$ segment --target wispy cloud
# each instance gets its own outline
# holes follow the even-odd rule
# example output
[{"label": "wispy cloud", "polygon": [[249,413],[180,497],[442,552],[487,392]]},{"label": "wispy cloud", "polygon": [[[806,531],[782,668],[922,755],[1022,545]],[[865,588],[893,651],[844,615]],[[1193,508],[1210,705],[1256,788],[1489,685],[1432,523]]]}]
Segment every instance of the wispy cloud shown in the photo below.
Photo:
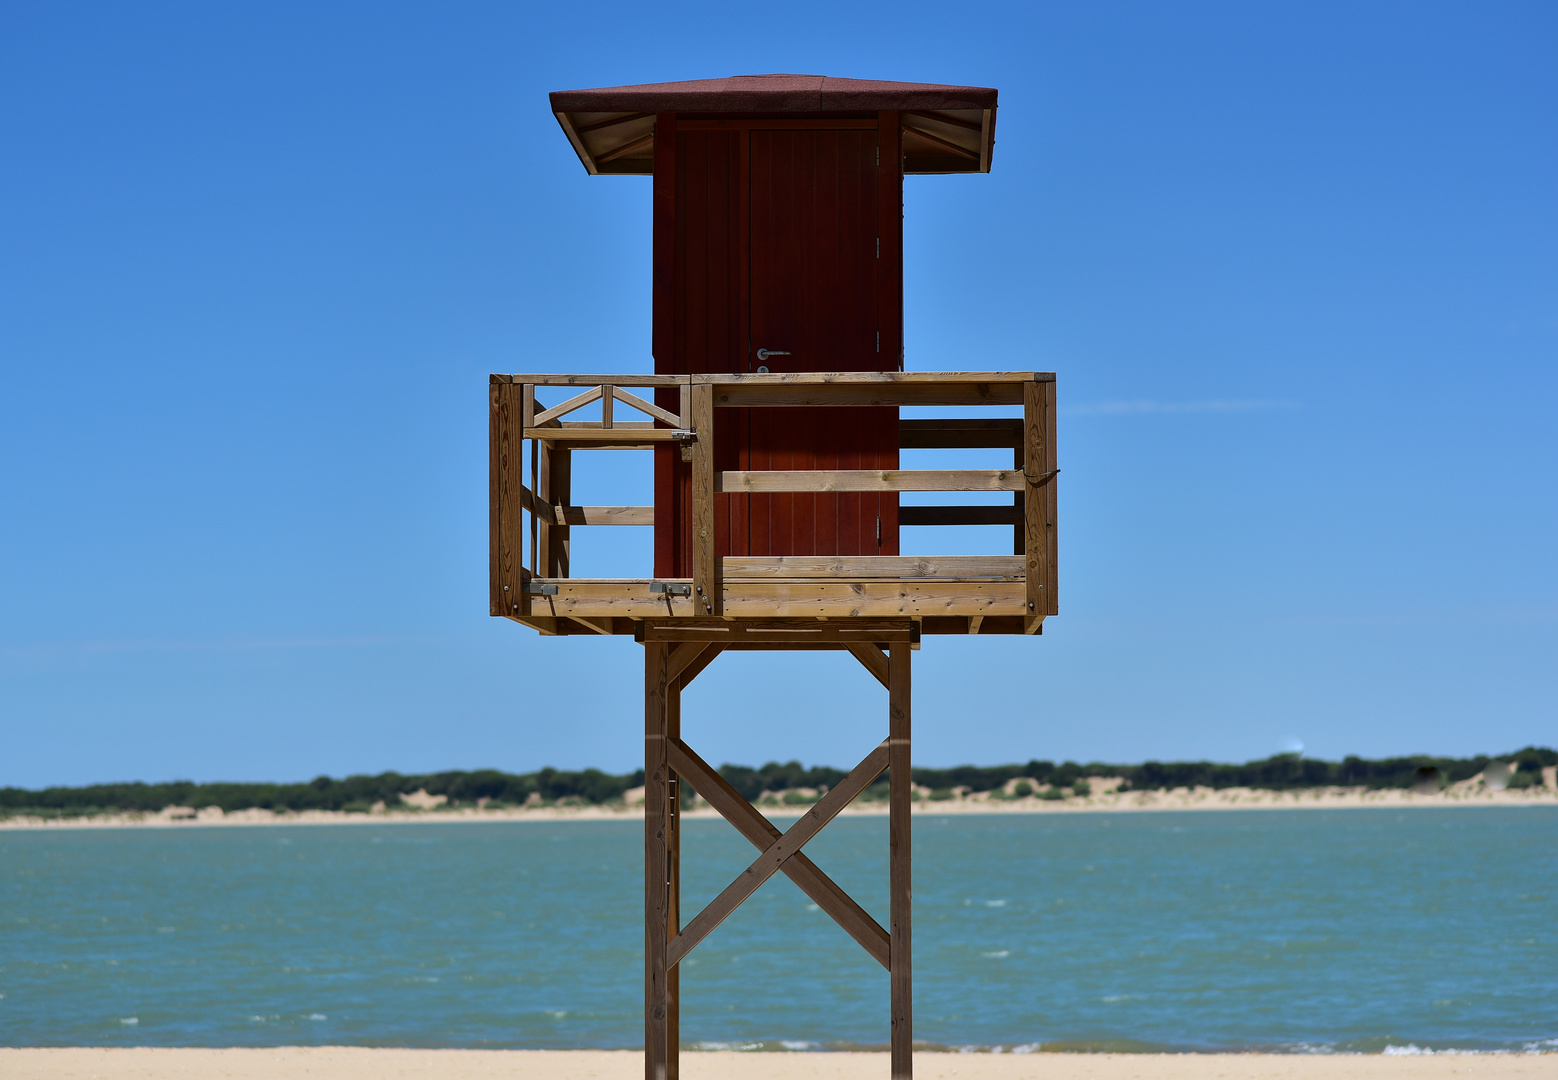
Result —
[{"label": "wispy cloud", "polygon": [[1112,416],[1202,413],[1231,413],[1297,409],[1299,402],[1284,400],[1219,400],[1176,402],[1148,400],[1130,400],[1063,406],[1061,412],[1073,415],[1096,416]]}]

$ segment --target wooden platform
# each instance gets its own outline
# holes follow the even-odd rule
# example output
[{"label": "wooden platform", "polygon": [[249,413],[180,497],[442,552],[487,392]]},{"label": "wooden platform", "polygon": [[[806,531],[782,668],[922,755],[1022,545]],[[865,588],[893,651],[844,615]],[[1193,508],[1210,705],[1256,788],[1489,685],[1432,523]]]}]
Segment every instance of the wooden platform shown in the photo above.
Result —
[{"label": "wooden platform", "polygon": [[[549,634],[644,634],[645,623],[716,618],[729,622],[908,619],[920,634],[1032,634],[1058,609],[1054,376],[1035,372],[708,374],[703,376],[494,374],[491,378],[491,612]],[[945,492],[1010,493],[1011,504],[901,506],[898,520],[903,527],[1010,526],[1012,553],[947,556],[827,556],[720,557],[714,548],[713,499],[722,493]],[[900,419],[900,447],[912,450],[1003,449],[1012,452],[1011,468],[923,470],[715,471],[712,450],[719,411],[726,408],[813,408],[821,406],[1021,407],[1023,415]],[[572,527],[654,525],[656,507],[581,505],[572,498],[571,452],[592,449],[645,449],[674,442],[692,467],[692,578],[577,578],[569,575]],[[550,408],[537,402],[537,390],[572,387],[580,391]],[[676,412],[654,405],[648,397],[674,389],[680,400]],[[599,419],[568,419],[588,408]]]}]

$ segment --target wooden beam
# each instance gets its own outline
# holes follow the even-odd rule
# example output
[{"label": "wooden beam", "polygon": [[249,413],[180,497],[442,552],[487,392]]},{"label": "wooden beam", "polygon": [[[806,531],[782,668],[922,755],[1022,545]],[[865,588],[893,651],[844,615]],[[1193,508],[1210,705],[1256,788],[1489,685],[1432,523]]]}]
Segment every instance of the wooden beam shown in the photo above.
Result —
[{"label": "wooden beam", "polygon": [[806,617],[853,620],[858,618],[913,617],[936,615],[1021,614],[1023,610],[1024,586],[1021,580],[922,580],[874,581],[857,579],[844,581],[748,582],[726,582],[723,589],[725,615],[737,618]]},{"label": "wooden beam", "polygon": [[1008,525],[1021,527],[1023,523],[1021,511],[1013,507],[994,505],[962,505],[924,506],[904,505],[900,507],[899,514],[900,525],[929,526]]},{"label": "wooden beam", "polygon": [[885,739],[854,769],[809,809],[780,837],[772,842],[751,865],[684,927],[670,942],[666,952],[667,966],[676,965],[765,881],[887,768],[889,751],[888,743]]},{"label": "wooden beam", "polygon": [[676,1048],[670,1043],[669,1026],[672,998],[666,949],[673,933],[670,886],[670,767],[668,761],[668,645],[652,642],[645,645],[645,1026],[646,1076],[666,1080]]},{"label": "wooden beam", "polygon": [[1045,442],[1046,454],[1042,469],[1052,478],[1045,486],[1045,511],[1048,547],[1047,578],[1048,615],[1058,615],[1058,470],[1056,386],[1052,380],[1041,386],[1045,413]]},{"label": "wooden beam", "polygon": [[865,384],[729,385],[716,385],[715,405],[719,407],[866,406],[989,406],[1022,404],[1021,384],[1004,382],[941,384]]},{"label": "wooden beam", "polygon": [[651,526],[654,522],[654,506],[558,506],[552,509],[554,518],[558,524],[577,525],[600,525]]},{"label": "wooden beam", "polygon": [[1023,435],[1023,421],[1014,417],[986,419],[899,419],[899,441],[902,449],[1016,448],[1021,446]]},{"label": "wooden beam", "polygon": [[1046,508],[1048,503],[1045,485],[1054,478],[1048,467],[1048,422],[1044,387],[1038,384],[1030,384],[1024,388],[1024,506],[1026,511],[1025,548],[1025,611],[1028,632],[1036,631],[1048,613],[1049,602],[1044,590],[1048,580],[1049,546]]},{"label": "wooden beam", "polygon": [[1023,557],[1019,556],[728,556],[719,559],[721,578],[727,582],[747,579],[760,580],[807,578],[840,579],[844,578],[889,579],[938,578],[966,580],[979,578],[1020,579],[1023,575]]},{"label": "wooden beam", "polygon": [[1020,491],[1024,481],[1021,472],[1002,470],[807,470],[725,471],[718,474],[716,491],[728,493],[842,492],[967,491]]},{"label": "wooden beam", "polygon": [[667,680],[674,682],[712,646],[699,642],[682,642],[673,648],[667,664]]},{"label": "wooden beam", "polygon": [[973,616],[968,618],[968,635],[978,635],[982,626],[984,620],[984,616]]},{"label": "wooden beam", "polygon": [[524,437],[562,445],[610,444],[609,448],[634,448],[649,447],[659,442],[678,441],[681,437],[675,430],[667,428],[630,428],[620,426],[613,428],[589,427],[572,427],[562,428],[544,427],[526,428]]},{"label": "wooden beam", "polygon": [[[802,852],[797,852],[783,863],[781,870],[885,968],[889,963],[889,936],[885,930]],[[694,789],[755,847],[765,849],[781,836],[781,831],[770,822],[711,767],[682,742],[674,741],[669,744],[669,758],[678,775],[691,783]]]},{"label": "wooden beam", "polygon": [[888,659],[875,644],[848,644],[847,649],[884,687],[890,688],[890,668]]},{"label": "wooden beam", "polygon": [[674,429],[683,427],[680,417],[656,406],[642,398],[627,392],[619,387],[614,387],[615,395],[618,400],[641,412],[670,424]]},{"label": "wooden beam", "polygon": [[552,373],[547,374],[527,373],[516,373],[505,376],[498,376],[514,382],[540,386],[598,386],[602,385],[629,386],[639,388],[672,388],[687,383],[687,375],[594,374]]},{"label": "wooden beam", "polygon": [[548,408],[534,416],[532,424],[537,427],[543,426],[550,421],[577,410],[585,405],[602,397],[604,389],[600,386],[596,386],[552,408]]},{"label": "wooden beam", "polygon": [[754,620],[728,621],[720,619],[684,618],[665,620],[648,618],[643,621],[640,640],[668,642],[700,641],[728,646],[769,642],[777,644],[800,644],[911,641],[916,633],[911,620],[884,620],[852,619],[835,623],[826,623],[813,620]]},{"label": "wooden beam", "polygon": [[969,384],[1021,384],[1034,381],[1055,381],[1055,372],[1008,371],[862,372],[732,373],[681,375],[543,373],[494,374],[490,379],[542,386],[589,386],[610,385],[640,388],[672,388],[690,383],[737,387],[789,385],[877,385],[922,386]]},{"label": "wooden beam", "polygon": [[908,644],[895,643],[890,647],[889,736],[887,741],[890,775],[889,809],[890,845],[890,963],[889,967],[891,1023],[890,1030],[891,1074],[894,1080],[910,1080],[912,1073],[912,989],[911,944],[912,940],[911,831],[911,650]]},{"label": "wooden beam", "polygon": [[978,150],[971,150],[939,136],[930,133],[918,127],[905,124],[904,131],[929,142],[936,146],[969,160],[977,162],[982,158]]},{"label": "wooden beam", "polygon": [[692,448],[691,489],[692,568],[695,599],[709,616],[722,614],[722,595],[719,583],[716,555],[715,493],[717,489],[714,462],[715,441],[712,387],[694,385],[691,398],[692,428],[698,434]]},{"label": "wooden beam", "polygon": [[524,614],[524,495],[528,491],[523,482],[524,456],[520,413],[521,395],[519,388],[511,384],[493,384],[489,386],[490,398],[489,425],[489,562],[490,614],[509,616]]},{"label": "wooden beam", "polygon": [[709,666],[726,647],[718,644],[708,644],[702,651],[683,671],[677,681],[679,688],[685,689],[699,674]]},{"label": "wooden beam", "polygon": [[[719,590],[720,610],[725,616],[741,620],[799,619],[888,620],[930,616],[1016,615],[1025,613],[1024,584],[1021,580],[898,579],[890,580],[849,579],[841,580],[812,579],[789,581],[724,581]],[[608,616],[643,619],[671,616],[706,618],[709,614],[700,595],[680,596],[650,591],[650,579],[590,579],[553,577],[546,582],[558,590],[551,596],[531,595],[533,610],[538,615],[591,618]],[[856,636],[848,640],[872,640]]]}]

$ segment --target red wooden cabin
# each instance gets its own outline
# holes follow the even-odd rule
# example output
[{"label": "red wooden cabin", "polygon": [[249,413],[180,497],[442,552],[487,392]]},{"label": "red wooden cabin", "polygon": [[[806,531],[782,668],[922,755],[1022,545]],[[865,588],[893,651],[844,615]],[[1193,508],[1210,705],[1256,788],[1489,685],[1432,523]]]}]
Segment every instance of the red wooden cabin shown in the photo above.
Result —
[{"label": "red wooden cabin", "polygon": [[[902,185],[905,173],[985,172],[990,166],[997,92],[993,89],[787,75],[764,75],[553,93],[552,108],[590,173],[654,175],[654,359],[658,375],[806,372],[890,372],[903,370]],[[717,494],[715,550],[718,556],[889,556],[899,554],[897,493]],[[741,410],[723,420],[715,449],[715,470],[896,470],[901,446],[896,407]],[[670,444],[656,448],[654,576],[667,579],[692,577],[691,468]],[[656,403],[675,412],[677,391],[659,390]]]}]

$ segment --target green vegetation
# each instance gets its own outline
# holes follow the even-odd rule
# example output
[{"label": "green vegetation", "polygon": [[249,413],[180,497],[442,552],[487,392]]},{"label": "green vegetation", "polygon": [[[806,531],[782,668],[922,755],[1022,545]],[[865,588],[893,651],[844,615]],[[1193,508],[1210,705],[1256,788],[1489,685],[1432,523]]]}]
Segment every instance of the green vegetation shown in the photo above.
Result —
[{"label": "green vegetation", "polygon": [[[128,783],[42,789],[0,788],[0,816],[71,817],[105,813],[154,813],[167,806],[218,807],[227,812],[255,807],[276,811],[328,810],[367,813],[378,803],[399,807],[401,795],[421,791],[448,798],[447,806],[515,806],[534,800],[550,805],[598,805],[615,801],[644,782],[644,772],[615,775],[593,769],[564,771],[549,768],[519,775],[492,770],[411,775],[392,772],[335,779],[323,776],[307,783]],[[913,770],[913,781],[938,801],[951,799],[958,787],[975,793],[998,791],[1012,781],[1014,796],[1061,799],[1067,787],[1078,796],[1090,793],[1089,777],[1123,777],[1122,790],[1151,790],[1195,786],[1288,790],[1328,786],[1360,786],[1372,789],[1442,786],[1471,778],[1496,761],[1516,765],[1508,786],[1516,789],[1542,785],[1542,767],[1558,765],[1558,751],[1531,746],[1512,754],[1461,759],[1418,756],[1373,760],[1351,757],[1335,763],[1286,754],[1240,765],[1205,762],[1145,763],[1137,765],[1036,761],[1021,764]],[[719,771],[744,797],[770,805],[802,805],[812,800],[797,789],[827,790],[847,774],[842,770],[790,761],[754,768],[726,764]],[[888,787],[884,776],[862,794],[868,801],[885,799]],[[683,800],[690,803],[691,793],[684,787]]]}]

